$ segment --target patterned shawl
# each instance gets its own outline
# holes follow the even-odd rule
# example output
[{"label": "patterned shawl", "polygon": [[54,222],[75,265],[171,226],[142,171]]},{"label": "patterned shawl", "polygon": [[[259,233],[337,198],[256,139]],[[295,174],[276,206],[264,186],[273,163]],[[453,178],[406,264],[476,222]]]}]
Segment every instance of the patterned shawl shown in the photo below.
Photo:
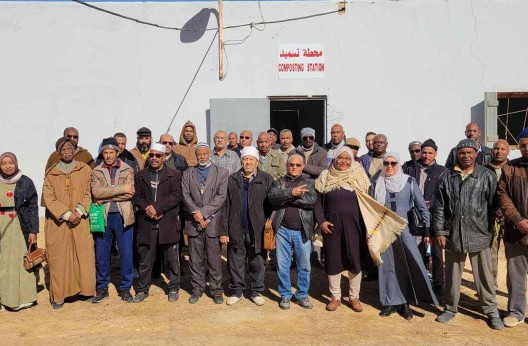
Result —
[{"label": "patterned shawl", "polygon": [[315,183],[315,187],[317,191],[324,194],[336,189],[341,188],[356,192],[357,197],[360,210],[367,232],[367,243],[370,254],[374,262],[379,266],[382,262],[381,255],[400,235],[406,227],[407,221],[399,216],[391,210],[387,208],[368,195],[368,189],[370,186],[370,182],[363,168],[359,163],[354,161],[349,169],[343,171],[339,171],[332,165],[327,170],[323,171]]}]

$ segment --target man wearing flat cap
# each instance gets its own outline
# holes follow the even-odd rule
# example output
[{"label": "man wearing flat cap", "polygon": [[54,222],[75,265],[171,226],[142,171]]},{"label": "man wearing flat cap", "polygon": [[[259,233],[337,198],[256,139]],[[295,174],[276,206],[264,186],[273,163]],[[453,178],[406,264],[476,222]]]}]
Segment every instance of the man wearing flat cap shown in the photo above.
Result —
[{"label": "man wearing flat cap", "polygon": [[145,127],[141,127],[137,132],[137,141],[136,146],[130,152],[137,160],[140,171],[145,167],[145,163],[149,155],[149,151],[152,140],[152,135],[151,130]]},{"label": "man wearing flat cap", "polygon": [[227,244],[228,250],[228,266],[231,277],[229,287],[231,294],[227,301],[227,305],[235,305],[243,299],[243,292],[247,287],[245,277],[246,261],[249,265],[250,287],[250,297],[257,306],[263,305],[265,301],[261,294],[264,290],[265,256],[267,252],[263,247],[263,232],[266,219],[271,215],[271,207],[268,201],[267,196],[273,182],[272,176],[258,168],[260,154],[256,148],[248,146],[241,149],[241,157],[242,169],[230,175],[228,180],[227,197],[223,210],[223,224],[220,230],[220,240],[222,244]]},{"label": "man wearing flat cap", "polygon": [[493,234],[493,199],[496,191],[497,181],[495,174],[485,167],[475,164],[479,148],[476,142],[471,139],[463,139],[457,146],[457,164],[441,176],[434,204],[432,225],[435,233],[435,240],[445,251],[446,285],[445,300],[446,304],[445,311],[437,317],[437,322],[446,323],[455,317],[458,310],[461,281],[466,257],[470,258],[476,288],[483,311],[488,317],[489,326],[493,329],[500,329],[504,327],[498,313],[495,287],[492,269],[492,260],[490,246]]},{"label": "man wearing flat cap", "polygon": [[279,134],[279,133],[275,128],[271,128],[267,130],[267,134],[268,132],[270,136],[271,148],[271,149],[276,150],[278,151],[281,147],[281,144],[277,142]]},{"label": "man wearing flat cap", "polygon": [[347,146],[351,148],[354,155],[354,160],[360,163],[361,162],[359,157],[358,154],[360,147],[361,149],[361,144],[359,140],[358,139],[354,137],[350,137],[345,140],[345,146]]},{"label": "man wearing flat cap", "polygon": [[196,304],[205,291],[206,283],[206,272],[209,272],[209,284],[214,303],[219,304],[223,303],[221,245],[219,240],[220,228],[222,224],[221,211],[226,199],[228,178],[229,174],[228,170],[212,163],[210,158],[211,150],[206,143],[198,142],[195,151],[198,162],[196,166],[188,169],[183,173],[182,182],[182,190],[186,215],[185,231],[189,240],[190,271],[191,273],[192,293],[188,301],[192,304]]},{"label": "man wearing flat cap", "polygon": [[95,243],[97,291],[92,303],[99,303],[109,297],[108,287],[110,283],[110,259],[112,244],[115,237],[119,252],[121,279],[121,283],[119,287],[119,293],[123,301],[129,303],[133,300],[130,290],[132,286],[133,276],[133,248],[135,216],[131,200],[135,193],[134,184],[134,169],[119,159],[119,146],[116,138],[107,138],[102,141],[101,152],[104,161],[93,169],[91,177],[91,190],[94,202],[100,205],[104,205],[105,232],[94,234]]},{"label": "man wearing flat cap", "polygon": [[[421,146],[421,157],[416,163],[409,166],[404,173],[415,178],[428,208],[431,213],[434,205],[435,195],[437,187],[440,181],[441,174],[446,171],[445,167],[437,163],[436,158],[438,149],[436,143],[431,139],[427,139]],[[429,258],[426,254],[428,245],[431,245],[431,254],[430,258],[432,262],[433,290],[437,295],[442,296],[445,284],[444,271],[443,249],[439,246],[437,242],[431,242],[431,238],[430,230],[426,230],[423,235],[415,235],[419,243],[419,248],[427,268],[429,263]]]},{"label": "man wearing flat cap", "polygon": [[139,257],[139,281],[134,302],[139,303],[148,297],[151,284],[152,271],[157,251],[161,252],[168,263],[169,274],[168,297],[169,302],[174,302],[179,299],[180,279],[180,266],[178,249],[180,237],[180,221],[178,223],[179,205],[182,200],[181,183],[182,172],[166,167],[164,163],[166,146],[159,143],[152,143],[150,147],[149,158],[150,165],[135,175],[135,193],[133,199],[134,204],[137,209],[137,242]]}]

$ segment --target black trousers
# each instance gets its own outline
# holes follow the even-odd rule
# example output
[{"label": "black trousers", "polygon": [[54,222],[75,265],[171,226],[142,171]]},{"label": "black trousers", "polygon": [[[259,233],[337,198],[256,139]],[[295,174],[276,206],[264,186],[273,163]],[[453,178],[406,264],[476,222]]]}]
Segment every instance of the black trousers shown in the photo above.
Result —
[{"label": "black trousers", "polygon": [[191,279],[193,293],[203,293],[206,285],[206,272],[209,271],[209,280],[211,293],[213,296],[223,294],[222,286],[222,268],[221,255],[222,251],[220,242],[218,237],[209,237],[204,230],[196,236],[189,236],[189,251]]},{"label": "black trousers", "polygon": [[247,288],[245,280],[245,265],[247,260],[249,266],[250,288],[252,297],[257,293],[263,292],[265,288],[264,284],[265,264],[265,250],[259,253],[255,253],[254,243],[250,238],[249,234],[244,234],[244,246],[237,249],[228,245],[228,264],[231,277],[229,285],[229,288],[233,295],[237,296],[241,296],[243,291]]},{"label": "black trousers", "polygon": [[148,292],[151,285],[151,278],[157,251],[160,251],[168,264],[169,268],[169,291],[180,289],[180,261],[178,247],[178,243],[170,244],[159,244],[159,229],[152,229],[151,237],[151,241],[149,245],[145,244],[138,244],[139,262],[139,275],[138,292]]}]

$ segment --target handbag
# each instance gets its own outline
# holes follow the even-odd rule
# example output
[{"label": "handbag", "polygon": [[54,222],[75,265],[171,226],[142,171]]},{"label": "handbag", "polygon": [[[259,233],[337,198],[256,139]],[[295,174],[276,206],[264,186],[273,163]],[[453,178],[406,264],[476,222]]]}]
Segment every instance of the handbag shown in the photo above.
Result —
[{"label": "handbag", "polygon": [[408,213],[408,226],[410,231],[412,235],[417,236],[423,236],[426,227],[425,222],[422,215],[419,210],[414,203],[414,193],[413,182],[410,178],[409,180],[411,187],[411,207]]},{"label": "handbag", "polygon": [[91,203],[90,205],[89,212],[90,232],[94,233],[99,232],[105,233],[104,204],[98,205],[94,203]]},{"label": "handbag", "polygon": [[271,250],[275,249],[276,245],[276,237],[275,232],[272,226],[273,220],[275,216],[276,212],[277,211],[273,211],[270,217],[266,220],[265,224],[264,235],[264,243],[263,248],[268,251]]},{"label": "handbag", "polygon": [[[275,217],[276,213],[276,210],[273,210],[273,211],[269,218],[266,220],[264,230],[263,247],[264,249],[269,251],[275,249],[276,245],[276,237],[275,232],[273,228],[273,221]],[[281,178],[280,181],[281,190],[285,188],[285,183],[286,183],[284,178]]]},{"label": "handbag", "polygon": [[41,248],[38,248],[35,244],[35,250],[31,252],[31,247],[29,244],[28,249],[28,253],[23,256],[23,266],[26,270],[30,270],[36,266],[47,260],[46,254],[46,250]]}]

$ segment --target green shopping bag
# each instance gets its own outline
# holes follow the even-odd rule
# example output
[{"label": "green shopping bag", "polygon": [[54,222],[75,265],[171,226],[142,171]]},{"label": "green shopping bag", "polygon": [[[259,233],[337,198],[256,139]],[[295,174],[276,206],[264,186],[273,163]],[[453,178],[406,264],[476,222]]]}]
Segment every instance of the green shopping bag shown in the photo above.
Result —
[{"label": "green shopping bag", "polygon": [[105,205],[98,205],[94,203],[91,203],[89,210],[90,231],[93,232],[105,232],[104,206]]}]

